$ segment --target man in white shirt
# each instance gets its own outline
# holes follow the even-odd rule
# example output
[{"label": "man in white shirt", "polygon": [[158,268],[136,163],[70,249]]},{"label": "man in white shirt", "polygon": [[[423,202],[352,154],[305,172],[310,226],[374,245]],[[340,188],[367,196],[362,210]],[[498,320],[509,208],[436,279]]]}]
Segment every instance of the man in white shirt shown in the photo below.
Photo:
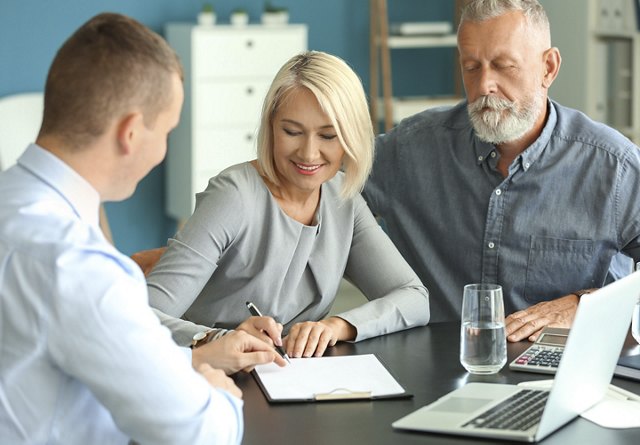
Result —
[{"label": "man in white shirt", "polygon": [[[241,443],[243,427],[241,392],[225,374],[272,361],[285,364],[270,345],[239,331],[192,350],[179,348],[148,306],[145,279],[137,265],[105,240],[97,222],[100,202],[125,199],[132,194],[139,180],[164,158],[168,133],[177,125],[183,100],[182,69],[172,49],[157,35],[133,20],[116,14],[101,14],[88,21],[67,40],[55,57],[47,77],[43,122],[38,138],[18,160],[17,165],[0,174],[0,424],[1,443],[95,444],[136,442],[158,444]],[[224,368],[215,371],[210,364]]]}]

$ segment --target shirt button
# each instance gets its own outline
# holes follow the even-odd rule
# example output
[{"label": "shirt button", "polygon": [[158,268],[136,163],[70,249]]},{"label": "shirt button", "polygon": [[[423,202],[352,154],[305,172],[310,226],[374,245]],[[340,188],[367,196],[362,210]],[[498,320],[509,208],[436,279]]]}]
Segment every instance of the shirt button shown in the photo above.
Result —
[{"label": "shirt button", "polygon": [[482,157],[484,156],[479,156],[478,159],[478,161],[482,162],[484,158]]},{"label": "shirt button", "polygon": [[490,158],[494,158],[496,157],[496,153],[495,152],[491,152],[490,156],[492,157]]},{"label": "shirt button", "polygon": [[495,245],[493,242],[489,242],[488,245],[489,248],[492,249],[496,246]]},{"label": "shirt button", "polygon": [[530,163],[525,163],[525,169],[528,169],[530,167]]},{"label": "shirt button", "polygon": [[496,195],[500,196],[502,192],[500,191],[502,190],[498,189],[495,191]]}]

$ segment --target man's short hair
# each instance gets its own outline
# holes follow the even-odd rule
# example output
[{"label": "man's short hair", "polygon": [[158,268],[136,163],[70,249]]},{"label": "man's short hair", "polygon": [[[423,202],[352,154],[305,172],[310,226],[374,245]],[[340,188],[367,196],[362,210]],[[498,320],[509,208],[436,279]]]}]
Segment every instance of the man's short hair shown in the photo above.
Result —
[{"label": "man's short hair", "polygon": [[50,68],[45,87],[43,120],[40,136],[53,135],[61,138],[68,148],[78,148],[101,136],[112,121],[123,117],[132,110],[140,111],[143,115],[145,125],[152,128],[159,113],[168,107],[172,99],[171,79],[174,72],[183,77],[181,64],[176,54],[163,38],[135,20],[119,14],[103,13],[92,18],[78,29],[63,45],[57,53]]}]

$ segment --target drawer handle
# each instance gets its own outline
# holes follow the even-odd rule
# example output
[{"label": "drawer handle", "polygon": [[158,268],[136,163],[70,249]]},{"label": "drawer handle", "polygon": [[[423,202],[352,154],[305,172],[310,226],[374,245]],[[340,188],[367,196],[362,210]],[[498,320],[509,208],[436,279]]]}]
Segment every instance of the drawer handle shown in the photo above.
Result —
[{"label": "drawer handle", "polygon": [[254,91],[253,87],[247,87],[246,91],[247,95],[253,95]]},{"label": "drawer handle", "polygon": [[253,139],[253,135],[249,133],[245,135],[245,137],[247,141],[251,141]]},{"label": "drawer handle", "polygon": [[254,44],[252,40],[248,40],[247,42],[246,40],[246,45],[248,48],[252,48]]}]

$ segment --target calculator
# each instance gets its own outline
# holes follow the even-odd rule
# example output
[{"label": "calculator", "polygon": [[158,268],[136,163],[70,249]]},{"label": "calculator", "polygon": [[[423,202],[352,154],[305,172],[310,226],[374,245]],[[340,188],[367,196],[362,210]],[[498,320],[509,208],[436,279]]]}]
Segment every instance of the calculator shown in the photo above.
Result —
[{"label": "calculator", "polygon": [[542,331],[537,340],[527,349],[509,364],[509,368],[516,371],[522,371],[549,374],[554,374],[560,361],[570,329],[545,327]]}]

